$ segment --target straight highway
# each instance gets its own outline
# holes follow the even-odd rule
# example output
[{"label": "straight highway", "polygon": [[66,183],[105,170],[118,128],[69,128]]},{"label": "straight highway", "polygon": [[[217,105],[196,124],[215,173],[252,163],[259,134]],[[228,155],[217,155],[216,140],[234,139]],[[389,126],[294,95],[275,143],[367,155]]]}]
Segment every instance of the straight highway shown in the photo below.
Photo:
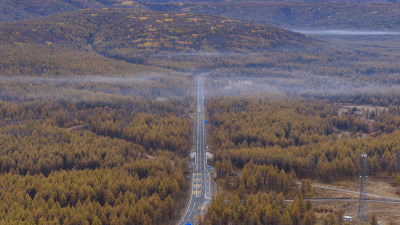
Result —
[{"label": "straight highway", "polygon": [[184,215],[178,224],[178,225],[197,224],[197,215],[203,215],[206,211],[211,199],[211,190],[210,175],[209,170],[207,166],[207,160],[205,138],[205,130],[204,107],[203,82],[203,77],[201,74],[198,78],[198,87],[197,110],[197,126],[196,143],[195,168],[192,175],[191,194],[190,201]]}]

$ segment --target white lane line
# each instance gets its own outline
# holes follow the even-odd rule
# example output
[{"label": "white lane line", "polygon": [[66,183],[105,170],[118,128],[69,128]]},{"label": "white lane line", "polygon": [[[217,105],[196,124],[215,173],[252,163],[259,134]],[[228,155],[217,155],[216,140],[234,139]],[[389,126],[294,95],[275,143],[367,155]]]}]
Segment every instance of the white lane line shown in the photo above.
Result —
[{"label": "white lane line", "polygon": [[[199,76],[198,83],[198,103],[197,126],[197,137],[195,162],[196,166],[195,171],[199,174],[193,174],[192,179],[192,192],[189,205],[185,213],[184,219],[189,219],[185,221],[188,222],[193,220],[195,225],[197,222],[194,217],[199,211],[196,207],[199,203],[196,201],[203,201],[201,211],[203,215],[205,206],[208,205],[209,201],[204,200],[210,197],[210,176],[209,172],[207,168],[207,156],[205,146],[205,121],[204,110],[203,89],[202,76]],[[204,199],[196,199],[192,196],[200,197],[204,196]],[[199,182],[203,185],[198,186]],[[182,219],[180,223],[182,223]]]},{"label": "white lane line", "polygon": [[[187,218],[187,214],[189,211],[190,206],[192,203],[192,196],[193,196],[191,193],[190,198],[189,205],[186,210],[184,216],[179,223],[179,224],[183,224],[185,220],[186,216]],[[193,184],[192,187],[193,189]]]}]

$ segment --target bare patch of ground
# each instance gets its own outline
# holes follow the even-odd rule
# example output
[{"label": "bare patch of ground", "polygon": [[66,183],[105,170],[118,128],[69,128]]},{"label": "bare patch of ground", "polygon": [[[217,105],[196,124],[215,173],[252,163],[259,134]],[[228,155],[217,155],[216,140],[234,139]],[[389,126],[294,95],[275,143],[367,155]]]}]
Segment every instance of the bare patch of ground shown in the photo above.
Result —
[{"label": "bare patch of ground", "polygon": [[[340,210],[344,210],[344,215],[353,217],[355,224],[356,224],[358,212],[358,201],[352,202],[330,201],[328,202],[313,202],[313,205],[320,222],[319,224],[323,224],[322,219],[329,213],[333,213],[337,219],[337,212]],[[374,202],[367,204],[367,215],[369,218],[374,211],[377,217],[378,221],[383,224],[388,224],[391,219],[395,224],[400,225],[399,220],[400,222],[400,204],[384,203]]]},{"label": "bare patch of ground", "polygon": [[354,133],[350,131],[346,131],[335,128],[334,129],[335,133],[338,135],[338,139],[346,138],[350,138],[365,139],[368,135],[365,133],[360,132]]},{"label": "bare patch of ground", "polygon": [[[396,194],[396,188],[392,184],[392,179],[383,174],[379,174],[375,176],[369,176],[366,181],[366,192],[370,194],[380,195],[389,197],[400,198],[400,195]],[[338,188],[355,191],[360,191],[360,180],[357,176],[356,178],[342,180],[329,183],[323,183],[318,181],[314,181],[314,184],[319,184],[328,186]]]},{"label": "bare patch of ground", "polygon": [[[340,209],[344,210],[344,215],[353,217],[357,221],[358,208],[359,204],[357,200],[359,198],[359,194],[318,188],[314,188],[315,192],[314,198],[327,198],[332,199],[329,201],[324,201],[312,202],[317,214],[318,221],[321,221],[329,213],[333,213],[337,218],[337,213]],[[388,224],[391,219],[396,224],[400,225],[400,204],[377,202],[367,202],[367,213],[369,217],[375,211],[379,222],[383,224]],[[396,198],[400,198],[400,196],[396,194],[396,189],[392,184],[392,179],[385,174],[380,174],[367,178],[366,193]],[[337,188],[359,192],[360,188],[360,178],[356,177],[356,178],[337,181],[329,183],[323,183],[315,180],[314,184],[322,185]],[[346,198],[354,199],[354,201],[348,201],[332,200],[336,198]],[[373,199],[373,197],[366,197],[369,199]],[[317,224],[323,224],[322,222]]]},{"label": "bare patch of ground", "polygon": [[344,104],[340,104],[336,105],[338,113],[338,115],[347,115],[352,114],[358,116],[366,116],[367,113],[371,113],[373,112],[377,114],[381,113],[382,112],[386,112],[388,111],[388,107],[379,106],[367,105],[358,105],[343,103]]}]

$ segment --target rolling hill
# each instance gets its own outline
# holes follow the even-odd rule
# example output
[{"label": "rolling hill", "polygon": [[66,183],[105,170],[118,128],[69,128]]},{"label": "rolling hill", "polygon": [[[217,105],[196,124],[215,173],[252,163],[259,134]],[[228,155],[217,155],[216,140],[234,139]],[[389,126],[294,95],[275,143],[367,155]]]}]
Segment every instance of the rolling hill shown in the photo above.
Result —
[{"label": "rolling hill", "polygon": [[274,48],[297,47],[309,46],[314,41],[307,36],[273,27],[214,16],[199,15],[187,13],[163,12],[115,8],[105,9],[86,9],[27,20],[0,24],[0,44],[17,46],[26,45],[54,46],[85,51],[93,51],[106,57],[136,63],[142,63],[145,57],[155,53],[174,52],[199,52],[221,51],[238,52],[257,51]]}]

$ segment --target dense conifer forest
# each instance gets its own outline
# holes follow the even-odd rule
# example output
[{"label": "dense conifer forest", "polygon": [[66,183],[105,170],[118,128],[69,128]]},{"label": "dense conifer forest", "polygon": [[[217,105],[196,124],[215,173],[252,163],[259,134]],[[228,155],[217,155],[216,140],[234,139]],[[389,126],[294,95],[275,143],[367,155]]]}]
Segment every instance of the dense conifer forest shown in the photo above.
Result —
[{"label": "dense conifer forest", "polygon": [[[399,34],[346,36],[308,35],[281,28],[354,29],[372,28],[382,32],[399,29],[399,4],[394,1],[347,2],[272,2],[268,1],[246,2],[165,2],[105,0],[48,0],[24,1],[0,0],[0,224],[177,224],[191,194],[191,177],[194,166],[190,153],[195,151],[197,80],[199,74],[204,77],[207,145],[213,157],[209,162],[215,192],[203,215],[197,217],[199,224],[226,224],[333,225],[342,223],[344,211],[324,208],[320,204],[306,200],[317,195],[312,182],[332,183],[357,180],[361,170],[360,153],[367,153],[368,176],[390,184],[391,197],[399,197],[400,191],[400,77]],[[371,219],[376,222],[382,214],[369,212]],[[390,215],[384,218],[386,222],[399,215]]]},{"label": "dense conifer forest", "polygon": [[[386,112],[374,113],[369,113],[369,118],[374,119],[374,123],[370,126],[360,117],[353,115],[339,115],[334,107],[322,102],[309,103],[303,100],[271,101],[256,97],[250,98],[234,97],[230,98],[216,98],[209,102],[210,123],[214,126],[210,129],[216,156],[216,169],[222,177],[238,169],[242,169],[249,163],[272,165],[284,170],[288,173],[293,170],[297,176],[305,178],[317,178],[329,181],[360,174],[359,155],[365,151],[370,157],[368,162],[370,175],[382,170],[391,174],[397,172],[400,167],[398,161],[400,144],[398,140],[400,121],[398,107],[392,108]],[[341,135],[339,131],[349,131],[352,135],[348,137]]]},{"label": "dense conifer forest", "polygon": [[[18,79],[2,80],[0,108],[0,142],[1,150],[0,157],[1,183],[0,187],[1,211],[0,222],[8,224],[20,224],[24,221],[34,224],[141,224],[168,223],[177,218],[177,209],[181,207],[180,199],[184,198],[187,188],[185,177],[188,171],[187,155],[192,141],[192,128],[188,115],[191,109],[191,83],[189,78],[180,77],[160,78],[83,77],[74,79],[58,78],[21,77]],[[159,99],[160,94],[170,99]]]}]

